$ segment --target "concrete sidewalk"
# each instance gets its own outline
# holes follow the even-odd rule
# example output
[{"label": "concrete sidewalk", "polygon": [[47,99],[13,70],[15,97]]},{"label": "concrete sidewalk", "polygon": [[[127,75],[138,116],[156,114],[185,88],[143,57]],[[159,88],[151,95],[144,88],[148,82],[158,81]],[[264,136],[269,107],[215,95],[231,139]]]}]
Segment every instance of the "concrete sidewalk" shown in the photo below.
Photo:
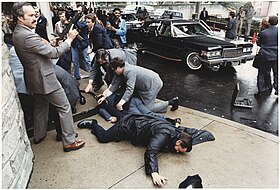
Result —
[{"label": "concrete sidewalk", "polygon": [[[181,107],[175,112],[168,111],[166,115],[172,118],[179,117],[182,119],[182,126],[200,129],[208,130],[215,136],[216,140],[195,145],[190,153],[180,154],[164,153],[160,154],[158,159],[160,175],[167,177],[168,181],[164,188],[178,188],[179,184],[189,175],[199,174],[202,179],[203,188],[279,188],[278,143],[278,137],[262,131],[221,118],[186,108]],[[102,144],[98,142],[94,135],[92,135],[88,129],[79,129],[76,122],[74,127],[80,138],[86,141],[85,147],[79,150],[66,153],[63,151],[61,143],[55,141],[56,134],[55,130],[49,131],[45,140],[39,144],[31,144],[35,155],[34,164],[34,168],[28,188],[109,188],[154,188],[150,177],[145,175],[144,162],[144,157],[145,147],[136,147],[127,142],[123,142]],[[95,106],[96,102],[89,94],[85,95],[87,101],[87,105],[78,105],[78,112],[86,110]],[[96,115],[89,118],[97,119],[100,124],[108,129],[112,124],[107,122],[99,116]],[[80,89],[84,89],[88,79],[82,79]]]}]

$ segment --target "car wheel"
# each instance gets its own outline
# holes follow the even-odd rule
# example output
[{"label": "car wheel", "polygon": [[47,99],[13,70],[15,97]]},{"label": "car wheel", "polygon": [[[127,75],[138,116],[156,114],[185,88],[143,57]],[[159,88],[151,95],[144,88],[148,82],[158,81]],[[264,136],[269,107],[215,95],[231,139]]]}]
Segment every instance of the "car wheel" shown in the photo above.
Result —
[{"label": "car wheel", "polygon": [[194,70],[199,70],[202,66],[202,64],[200,60],[199,55],[197,52],[190,52],[186,54],[185,57],[184,62],[189,69]]}]

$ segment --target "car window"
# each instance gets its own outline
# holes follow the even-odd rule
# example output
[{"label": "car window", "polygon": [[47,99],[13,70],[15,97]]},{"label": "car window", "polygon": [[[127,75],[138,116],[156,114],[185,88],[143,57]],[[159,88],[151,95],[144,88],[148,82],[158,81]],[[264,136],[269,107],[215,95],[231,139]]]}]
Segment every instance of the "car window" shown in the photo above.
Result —
[{"label": "car window", "polygon": [[179,26],[179,28],[178,28],[175,26],[173,27],[174,37],[184,37],[189,36],[187,32],[188,30],[189,29],[185,26]]},{"label": "car window", "polygon": [[175,25],[179,30],[186,34],[191,35],[207,35],[210,33],[199,24],[183,24],[181,25]]},{"label": "car window", "polygon": [[137,20],[135,16],[134,18],[134,15],[130,14],[123,14],[121,15],[122,19],[124,19],[126,21],[132,21]]},{"label": "car window", "polygon": [[171,29],[171,25],[164,25],[164,24],[160,26],[159,30],[159,34],[163,36],[172,36]]}]

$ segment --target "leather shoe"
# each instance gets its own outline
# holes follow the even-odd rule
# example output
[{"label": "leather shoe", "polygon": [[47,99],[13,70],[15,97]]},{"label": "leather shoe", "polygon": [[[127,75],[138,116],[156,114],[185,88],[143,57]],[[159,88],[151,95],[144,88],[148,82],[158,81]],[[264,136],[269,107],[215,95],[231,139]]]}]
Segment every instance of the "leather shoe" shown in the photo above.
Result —
[{"label": "leather shoe", "polygon": [[177,110],[179,106],[179,98],[177,97],[172,98],[174,99],[169,100],[169,105],[171,105],[172,106],[170,110],[173,111]]},{"label": "leather shoe", "polygon": [[42,137],[44,138],[38,139],[39,140],[34,139],[34,144],[38,144],[42,142],[45,138],[47,136]]},{"label": "leather shoe", "polygon": [[96,124],[97,122],[97,120],[93,119],[86,119],[81,121],[77,124],[78,129],[79,128],[83,128],[81,129],[86,128],[91,129],[94,123]]},{"label": "leather shoe", "polygon": [[81,148],[85,145],[85,142],[81,140],[77,140],[73,143],[68,145],[64,145],[63,148],[64,152],[67,152],[80,149]]},{"label": "leather shoe", "polygon": [[275,95],[278,95],[278,91],[275,91]]}]

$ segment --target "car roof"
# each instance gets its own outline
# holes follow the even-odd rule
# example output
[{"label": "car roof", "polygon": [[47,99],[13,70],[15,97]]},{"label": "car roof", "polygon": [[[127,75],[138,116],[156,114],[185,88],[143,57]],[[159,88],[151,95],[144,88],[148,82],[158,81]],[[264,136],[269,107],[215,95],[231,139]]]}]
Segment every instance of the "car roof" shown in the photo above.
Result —
[{"label": "car roof", "polygon": [[185,19],[162,19],[161,21],[165,23],[163,24],[172,24],[170,23],[176,24],[191,23],[199,23],[198,20],[194,20],[190,19],[191,20]]}]

